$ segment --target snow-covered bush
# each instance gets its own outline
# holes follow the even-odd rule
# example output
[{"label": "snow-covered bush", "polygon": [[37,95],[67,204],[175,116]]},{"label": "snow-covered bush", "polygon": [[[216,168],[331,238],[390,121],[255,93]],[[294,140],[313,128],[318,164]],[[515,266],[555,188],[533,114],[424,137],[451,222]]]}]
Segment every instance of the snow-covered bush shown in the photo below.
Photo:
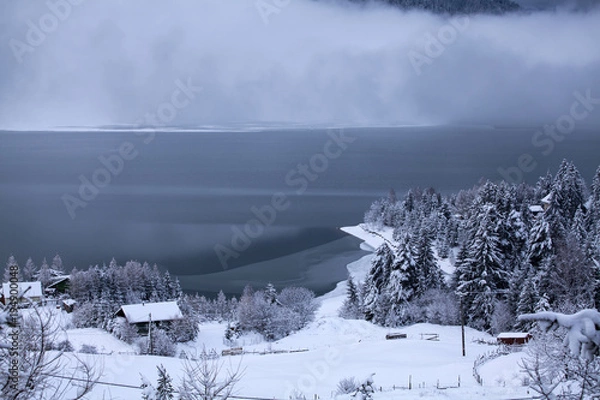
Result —
[{"label": "snow-covered bush", "polygon": [[336,394],[341,395],[346,394],[350,394],[354,393],[358,390],[359,386],[358,382],[357,381],[354,377],[348,377],[350,378],[345,378],[339,381],[337,387]]},{"label": "snow-covered bush", "polygon": [[140,354],[149,354],[172,357],[176,356],[176,347],[174,343],[163,329],[153,328],[149,336],[138,339],[136,342]]},{"label": "snow-covered bush", "polygon": [[93,345],[85,344],[83,344],[80,349],[79,351],[80,353],[91,354],[97,354],[98,352],[97,347]]},{"label": "snow-covered bush", "polygon": [[376,373],[372,373],[359,384],[356,390],[352,396],[360,400],[371,400],[375,391],[374,386],[374,380],[373,378]]},{"label": "snow-covered bush", "polygon": [[93,318],[93,305],[90,303],[80,304],[73,312],[72,315],[72,324],[77,328],[84,328],[95,327],[95,321]]},{"label": "snow-covered bush", "polygon": [[169,325],[165,327],[166,332],[169,336],[173,342],[180,343],[186,342],[194,340],[197,336],[199,332],[199,321],[192,317],[184,315],[184,318],[172,321]]},{"label": "snow-covered bush", "polygon": [[255,331],[263,335],[266,340],[277,340],[288,335],[294,331],[301,329],[313,320],[318,305],[314,299],[314,293],[304,288],[285,288],[279,295],[275,293],[268,296],[262,291],[253,292],[250,288],[246,288],[239,303],[237,312],[239,330],[244,331]]},{"label": "snow-covered bush", "polygon": [[129,344],[133,343],[139,338],[138,329],[134,324],[130,324],[123,318],[116,318],[113,324],[112,329],[112,333],[119,339]]},{"label": "snow-covered bush", "polygon": [[55,350],[63,352],[73,352],[74,350],[74,348],[72,344],[69,340],[64,340],[59,342],[54,346],[55,348]]},{"label": "snow-covered bush", "polygon": [[295,320],[297,323],[296,329],[300,329],[314,320],[315,314],[319,306],[318,302],[316,301],[314,292],[302,287],[288,287],[283,289],[277,297],[277,300],[281,306],[290,310],[295,314]]}]

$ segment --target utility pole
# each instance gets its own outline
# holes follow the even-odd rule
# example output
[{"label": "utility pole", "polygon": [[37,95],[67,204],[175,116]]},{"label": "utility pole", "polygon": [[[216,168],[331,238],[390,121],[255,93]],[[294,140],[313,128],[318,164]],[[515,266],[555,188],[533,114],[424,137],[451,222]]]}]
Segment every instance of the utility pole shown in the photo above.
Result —
[{"label": "utility pole", "polygon": [[153,355],[153,347],[151,331],[152,322],[151,317],[151,313],[149,313],[148,331],[149,347],[149,354],[152,355]]},{"label": "utility pole", "polygon": [[483,292],[465,292],[457,293],[460,299],[460,313],[461,325],[462,347],[462,353],[463,357],[466,356],[465,333],[464,311],[463,308],[463,297],[468,294],[504,294],[508,293],[508,289],[503,289],[499,290],[491,290]]},{"label": "utility pole", "polygon": [[464,320],[463,303],[463,296],[460,296],[460,311],[461,327],[462,347],[462,356],[465,357],[466,355],[465,334]]}]

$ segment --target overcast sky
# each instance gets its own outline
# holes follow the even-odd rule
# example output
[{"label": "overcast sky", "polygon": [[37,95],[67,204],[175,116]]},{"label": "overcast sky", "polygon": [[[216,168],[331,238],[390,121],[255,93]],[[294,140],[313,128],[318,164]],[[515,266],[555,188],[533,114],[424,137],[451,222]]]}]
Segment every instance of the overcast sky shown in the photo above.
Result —
[{"label": "overcast sky", "polygon": [[[3,1],[0,7],[0,128],[22,128],[70,125],[133,124],[146,113],[155,111],[177,91],[177,80],[203,88],[170,124],[221,124],[263,121],[311,123],[332,122],[351,124],[428,123],[455,123],[530,124],[550,123],[569,112],[577,91],[600,99],[600,10],[588,1],[570,2],[522,0],[527,6],[550,8],[554,10],[498,17],[475,16],[455,26],[442,17],[381,7],[359,8],[338,3],[293,0],[267,16],[259,11],[256,0],[127,0],[79,0],[82,4],[54,11],[69,15],[61,21],[54,17],[46,2]],[[442,47],[427,47],[428,38],[449,34]],[[584,123],[600,124],[600,110],[592,111]],[[45,26],[49,32],[40,38],[38,29]],[[264,4],[286,4],[264,0]]]}]

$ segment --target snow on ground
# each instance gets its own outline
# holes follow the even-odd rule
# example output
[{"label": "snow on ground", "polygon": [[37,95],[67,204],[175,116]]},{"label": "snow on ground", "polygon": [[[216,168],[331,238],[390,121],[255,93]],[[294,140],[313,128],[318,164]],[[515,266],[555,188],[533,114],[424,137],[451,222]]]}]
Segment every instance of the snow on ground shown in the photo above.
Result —
[{"label": "snow on ground", "polygon": [[484,385],[489,386],[505,387],[508,386],[522,386],[522,385],[527,375],[522,371],[520,366],[523,358],[526,356],[525,352],[517,352],[494,359],[481,366],[479,373],[484,381]]},{"label": "snow on ground", "polygon": [[[239,367],[245,372],[237,387],[237,395],[277,399],[287,399],[295,393],[302,393],[308,398],[330,399],[334,397],[338,382],[343,378],[354,377],[360,379],[374,373],[377,400],[398,399],[448,399],[453,400],[526,398],[530,396],[525,388],[518,363],[524,353],[515,353],[492,360],[480,367],[480,374],[485,382],[482,388],[473,377],[473,362],[481,354],[495,350],[497,346],[482,344],[494,340],[490,335],[469,328],[465,328],[467,357],[462,356],[461,327],[420,324],[394,329],[383,328],[361,320],[345,320],[337,316],[346,294],[346,281],[339,283],[334,290],[319,298],[321,305],[314,322],[302,330],[273,343],[267,343],[257,334],[247,334],[238,339],[234,345],[243,347],[250,354],[220,358],[224,363],[223,376],[229,368]],[[103,369],[102,381],[134,386],[140,386],[140,373],[153,382],[157,381],[156,365],[163,364],[176,383],[180,380],[184,363],[183,359],[125,354],[133,349],[103,331],[91,329],[69,329],[66,333],[77,350],[83,344],[94,344],[105,352],[114,354],[92,356]],[[183,351],[192,357],[201,353],[203,347],[208,351],[214,349],[217,354],[228,347],[223,340],[226,323],[202,323],[199,336],[194,342],[178,345],[178,355]],[[89,399],[131,399],[140,397],[140,389],[99,384]],[[348,265],[349,274],[357,281],[364,280],[374,255],[370,254]],[[359,227],[342,228],[364,236],[372,246],[376,246],[377,236],[370,237]],[[385,335],[394,332],[406,333],[407,339],[386,340]],[[305,351],[292,353],[258,354],[267,350],[301,350]],[[428,334],[438,334],[438,340],[427,340]],[[68,317],[60,317],[68,325]],[[341,399],[351,399],[347,396],[337,396]],[[391,232],[385,232],[388,237],[391,241]],[[453,266],[448,262],[445,271]],[[413,390],[407,390],[410,381]]]},{"label": "snow on ground", "polygon": [[377,231],[377,232],[369,230],[365,224],[361,224],[359,225],[339,228],[343,231],[364,241],[361,247],[363,250],[374,251],[385,242],[396,244],[393,238],[393,228],[385,227]]},{"label": "snow on ground", "polygon": [[[473,363],[478,355],[493,350],[497,347],[483,344],[481,340],[490,341],[493,337],[467,327],[466,332],[467,357],[461,357],[461,327],[421,324],[395,329],[382,328],[361,320],[345,320],[337,317],[337,311],[344,300],[346,285],[342,281],[333,291],[319,298],[321,305],[314,322],[301,331],[273,343],[264,342],[258,335],[246,335],[238,339],[238,345],[249,351],[307,349],[303,352],[274,354],[251,354],[220,358],[225,364],[224,371],[239,366],[244,370],[243,378],[237,387],[239,395],[278,399],[287,399],[294,393],[303,393],[308,399],[317,395],[322,399],[333,398],[339,380],[349,377],[362,378],[375,372],[375,386],[383,391],[376,394],[375,399],[483,399],[527,398],[527,389],[521,386],[522,380],[514,375],[518,368],[519,353],[495,359],[480,368],[485,384],[484,388],[478,385],[472,375]],[[104,372],[103,380],[136,386],[140,384],[140,374],[147,376],[152,382],[156,379],[156,365],[163,364],[177,383],[181,376],[183,361],[177,358],[121,355],[101,356]],[[178,346],[188,354],[199,354],[204,346],[207,350],[214,349],[218,354],[227,347],[222,340],[226,323],[202,323],[200,335],[195,342]],[[94,392],[94,399],[109,395],[116,399],[138,398],[140,390],[99,385]],[[369,269],[371,254],[349,265],[348,269],[357,280]],[[407,335],[406,339],[386,340],[385,335],[392,332],[401,332]],[[438,334],[439,341],[428,340],[425,334]],[[413,390],[407,390],[410,380]],[[459,376],[462,385],[458,389]]]},{"label": "snow on ground", "polygon": [[[361,378],[375,372],[375,386],[384,390],[375,397],[385,399],[400,398],[405,399],[428,398],[463,399],[525,397],[526,391],[510,373],[517,367],[518,355],[513,355],[499,358],[482,367],[482,375],[487,385],[481,388],[472,377],[473,360],[479,355],[496,347],[475,343],[473,339],[490,339],[489,335],[467,328],[467,357],[462,358],[460,327],[448,327],[429,324],[419,324],[395,330],[407,334],[407,339],[385,340],[385,334],[392,331],[363,321],[355,321],[323,316],[302,331],[271,344],[262,342],[243,347],[248,350],[308,348],[307,352],[262,355],[254,354],[222,358],[226,368],[241,366],[245,374],[238,387],[238,395],[286,399],[295,391],[304,393],[308,399],[317,395],[323,399],[331,398],[339,380],[349,377]],[[140,373],[152,380],[156,379],[155,365],[163,364],[176,381],[181,375],[182,361],[176,358],[113,355],[102,357],[105,381],[134,385],[138,385]],[[211,324],[204,326],[198,342],[218,347],[225,324]],[[137,397],[136,389],[113,388],[109,392],[115,398],[127,399]],[[437,333],[440,341],[431,341],[421,337],[421,333]],[[391,390],[395,387],[407,387],[410,379],[414,390]],[[438,384],[444,388],[458,385],[459,375],[462,388],[435,389]],[[107,387],[98,386],[96,393],[100,399]]]},{"label": "snow on ground", "polygon": [[106,354],[113,353],[126,353],[131,354],[136,352],[136,348],[123,342],[111,334],[101,329],[95,328],[87,328],[83,329],[71,329],[64,332],[64,339],[68,339],[72,344],[75,351],[79,351],[83,345],[94,346],[98,353]]},{"label": "snow on ground", "polygon": [[[361,247],[364,250],[373,252],[385,242],[395,247],[397,243],[393,238],[393,228],[388,227],[384,227],[376,231],[370,229],[364,224],[358,224],[360,225],[339,228],[343,231],[362,240]],[[437,251],[433,251],[438,265],[448,280],[450,278],[455,269],[453,264],[449,258],[440,258],[437,253]],[[361,275],[361,280],[364,280],[364,276]],[[368,272],[368,268],[364,273]]]}]

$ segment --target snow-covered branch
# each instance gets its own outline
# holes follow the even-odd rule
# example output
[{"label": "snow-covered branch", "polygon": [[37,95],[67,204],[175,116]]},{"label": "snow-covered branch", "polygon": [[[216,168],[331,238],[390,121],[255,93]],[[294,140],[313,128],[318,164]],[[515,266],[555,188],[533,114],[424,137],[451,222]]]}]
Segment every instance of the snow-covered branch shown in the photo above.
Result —
[{"label": "snow-covered branch", "polygon": [[597,354],[600,347],[600,312],[593,309],[586,309],[571,315],[547,311],[530,314],[526,314],[519,316],[519,320],[524,321],[536,321],[540,327],[546,331],[562,327],[568,330],[568,332],[564,339],[564,343],[570,350],[572,354],[581,356],[585,359],[590,360]]}]

